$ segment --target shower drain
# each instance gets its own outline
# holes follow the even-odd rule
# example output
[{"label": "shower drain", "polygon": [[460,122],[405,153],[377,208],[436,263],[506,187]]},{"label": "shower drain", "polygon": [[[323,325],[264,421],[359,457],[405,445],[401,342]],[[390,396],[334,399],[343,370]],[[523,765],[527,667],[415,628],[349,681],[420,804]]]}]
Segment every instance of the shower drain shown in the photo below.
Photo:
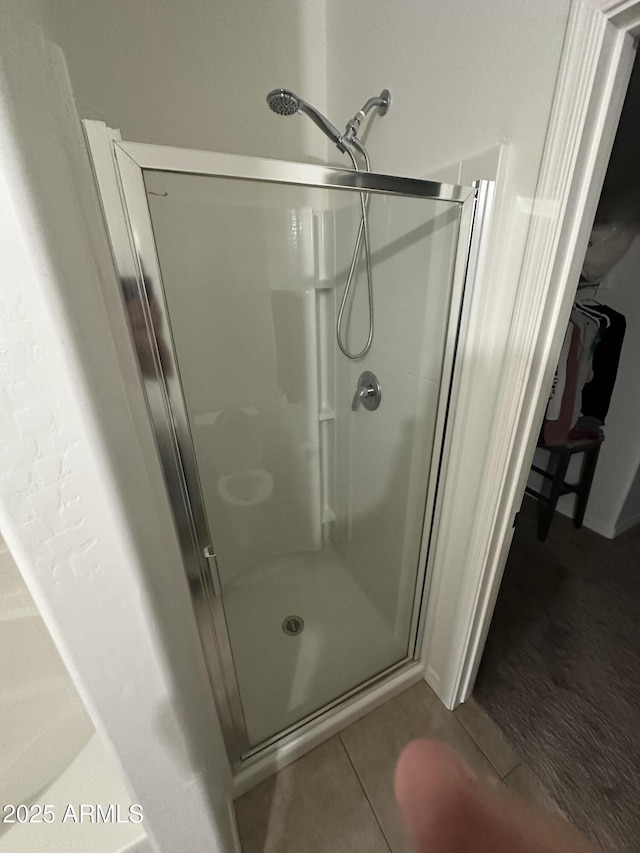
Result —
[{"label": "shower drain", "polygon": [[304,621],[299,615],[290,615],[285,618],[282,623],[282,629],[285,634],[292,636],[294,636],[301,633],[304,628]]}]

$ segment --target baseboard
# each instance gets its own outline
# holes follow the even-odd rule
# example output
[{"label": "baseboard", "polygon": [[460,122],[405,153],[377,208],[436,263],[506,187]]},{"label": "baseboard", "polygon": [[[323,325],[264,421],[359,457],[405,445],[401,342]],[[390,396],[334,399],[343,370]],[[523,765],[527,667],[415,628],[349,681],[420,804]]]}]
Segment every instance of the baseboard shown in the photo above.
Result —
[{"label": "baseboard", "polygon": [[[605,523],[587,513],[584,519],[584,526],[596,533],[608,539],[613,539],[640,523],[640,511],[629,518],[616,524]],[[572,519],[572,513],[558,506],[557,510],[567,517]]]},{"label": "baseboard", "polygon": [[617,532],[615,525],[605,523],[593,517],[586,514],[584,520],[584,526],[604,537],[610,539],[616,538]]},{"label": "baseboard", "polygon": [[619,521],[615,528],[615,537],[621,534],[640,523],[640,511],[624,521]]},{"label": "baseboard", "polygon": [[[625,529],[640,521],[640,516],[622,529],[620,529],[614,525],[603,522],[587,513],[584,518],[583,525],[594,532],[606,538],[610,539],[614,538]],[[558,505],[555,509],[569,519],[573,519],[573,508],[569,509]]]}]

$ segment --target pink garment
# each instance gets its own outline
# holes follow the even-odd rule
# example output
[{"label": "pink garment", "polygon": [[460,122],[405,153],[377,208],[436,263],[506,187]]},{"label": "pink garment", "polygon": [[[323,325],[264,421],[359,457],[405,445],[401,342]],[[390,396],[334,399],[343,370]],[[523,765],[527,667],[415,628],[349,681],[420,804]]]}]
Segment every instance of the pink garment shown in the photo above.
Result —
[{"label": "pink garment", "polygon": [[573,322],[570,322],[571,334],[571,340],[567,359],[566,378],[559,417],[552,421],[548,420],[544,422],[543,435],[545,446],[556,446],[567,443],[569,433],[574,424],[574,407],[577,389],[577,382],[580,351],[580,333]]}]

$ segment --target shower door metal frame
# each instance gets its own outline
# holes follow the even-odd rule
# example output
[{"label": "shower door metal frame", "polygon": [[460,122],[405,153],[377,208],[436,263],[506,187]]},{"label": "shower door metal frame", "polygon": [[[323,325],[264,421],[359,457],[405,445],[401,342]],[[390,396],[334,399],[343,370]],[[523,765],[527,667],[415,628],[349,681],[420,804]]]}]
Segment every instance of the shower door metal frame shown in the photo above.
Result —
[{"label": "shower door metal frame", "polygon": [[[243,156],[122,141],[119,133],[99,122],[83,122],[124,302],[135,292],[144,314],[146,336],[141,337],[130,329],[169,498],[202,646],[231,764],[237,768],[283,745],[290,745],[298,733],[340,709],[347,699],[353,700],[405,671],[417,660],[424,625],[429,549],[438,509],[438,482],[446,463],[446,422],[455,393],[454,380],[455,352],[462,325],[465,288],[474,259],[473,239],[478,218],[486,213],[492,185],[486,180],[469,187],[395,176]],[[439,448],[439,458],[432,460],[407,657],[255,748],[249,745],[222,602],[222,588],[202,493],[161,276],[143,173],[145,169],[261,182],[419,198],[462,205],[452,289],[449,315],[433,448]],[[156,295],[159,312],[154,318],[149,301],[151,292]],[[152,373],[142,371],[144,362],[154,364]],[[160,339],[166,343],[161,358]]]}]

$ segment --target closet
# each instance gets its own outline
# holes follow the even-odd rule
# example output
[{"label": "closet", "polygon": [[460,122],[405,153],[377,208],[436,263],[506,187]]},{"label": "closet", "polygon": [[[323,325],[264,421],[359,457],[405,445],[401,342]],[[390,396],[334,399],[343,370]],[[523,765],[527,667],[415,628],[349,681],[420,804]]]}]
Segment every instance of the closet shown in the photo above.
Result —
[{"label": "closet", "polygon": [[[603,439],[584,518],[585,526],[606,538],[614,538],[640,521],[640,375],[640,190],[640,155],[637,148],[638,128],[640,124],[640,74],[636,62],[603,188],[551,393],[527,490],[548,493],[548,489],[539,471],[553,469],[554,462],[547,448],[578,440]],[[569,494],[558,500],[557,511],[573,518],[577,497]],[[565,476],[568,483],[579,482],[583,460],[576,453]]]}]

